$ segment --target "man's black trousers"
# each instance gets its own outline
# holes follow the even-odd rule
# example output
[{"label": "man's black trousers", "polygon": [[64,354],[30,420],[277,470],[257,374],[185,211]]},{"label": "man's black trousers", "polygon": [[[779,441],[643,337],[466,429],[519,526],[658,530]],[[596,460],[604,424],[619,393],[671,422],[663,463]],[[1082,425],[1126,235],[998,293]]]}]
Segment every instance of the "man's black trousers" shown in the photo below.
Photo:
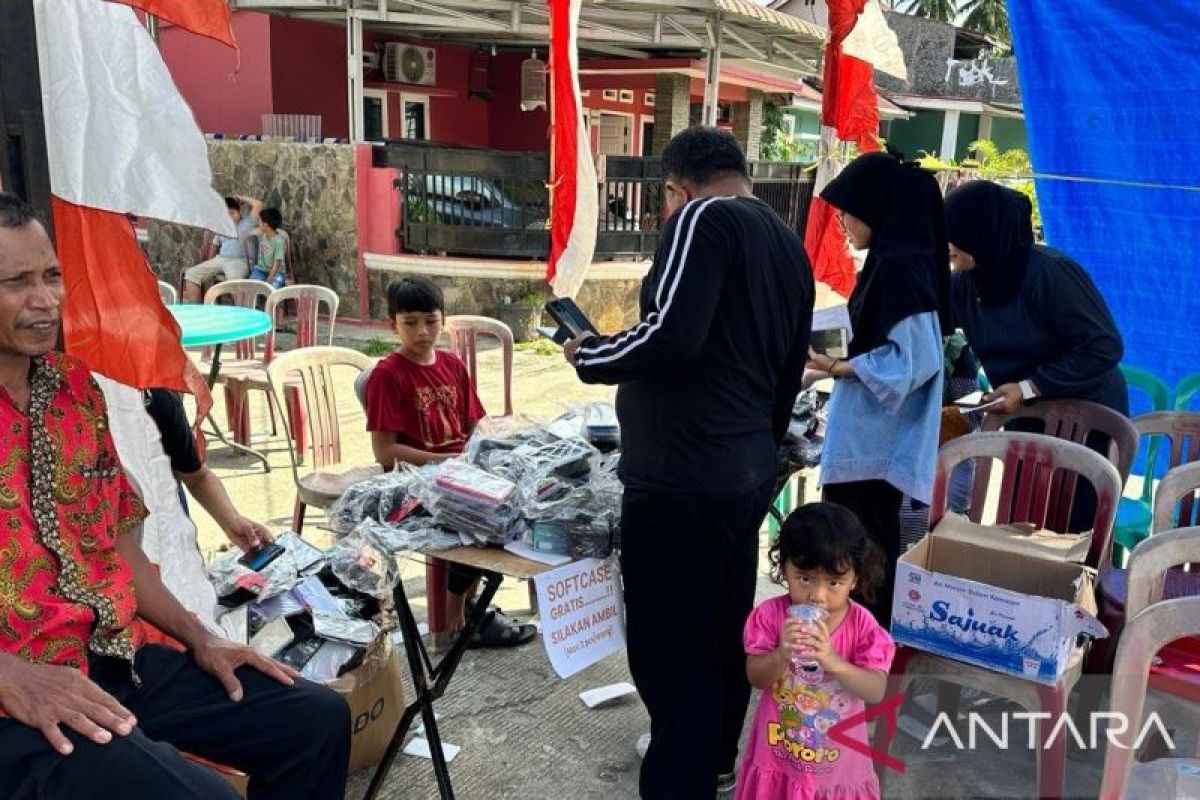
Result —
[{"label": "man's black trousers", "polygon": [[651,718],[651,743],[642,765],[640,781],[641,796],[650,800],[710,798],[715,794],[718,774],[734,771],[749,693],[741,631],[754,603],[759,546],[758,532],[773,494],[774,480],[750,492],[726,498],[665,494],[626,488],[623,501],[621,561],[627,617],[627,650],[632,676]]}]

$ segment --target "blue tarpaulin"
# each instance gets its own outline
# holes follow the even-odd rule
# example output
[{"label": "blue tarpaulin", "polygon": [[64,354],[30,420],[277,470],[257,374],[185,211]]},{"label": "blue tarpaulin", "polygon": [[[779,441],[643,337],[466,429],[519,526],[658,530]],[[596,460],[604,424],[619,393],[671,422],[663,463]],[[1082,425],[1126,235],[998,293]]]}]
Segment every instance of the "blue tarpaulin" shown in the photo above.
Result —
[{"label": "blue tarpaulin", "polygon": [[1084,264],[1107,300],[1125,340],[1125,362],[1151,370],[1173,386],[1185,375],[1200,372],[1200,0],[1153,0],[1135,3],[1088,0],[1007,0],[1013,37],[1037,188],[1047,242]]}]

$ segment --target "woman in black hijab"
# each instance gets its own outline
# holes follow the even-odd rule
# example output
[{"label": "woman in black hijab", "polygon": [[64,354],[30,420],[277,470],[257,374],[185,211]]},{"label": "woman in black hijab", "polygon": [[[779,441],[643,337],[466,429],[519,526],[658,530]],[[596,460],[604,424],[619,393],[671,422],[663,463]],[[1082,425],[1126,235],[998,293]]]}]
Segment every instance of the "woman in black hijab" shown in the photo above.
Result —
[{"label": "woman in black hijab", "polygon": [[829,415],[821,465],[824,499],[852,509],[888,555],[887,583],[875,602],[868,605],[882,625],[889,623],[895,563],[900,554],[900,506],[904,494],[928,505],[931,499],[940,422],[943,376],[942,332],[949,300],[949,272],[942,197],[933,175],[880,152],[858,157],[820,195],[838,210],[853,246],[870,250],[849,303],[853,336],[847,361],[811,353],[809,366],[838,378],[828,407]]},{"label": "woman in black hijab", "polygon": [[1031,203],[1025,195],[994,183],[979,180],[968,182],[950,193],[946,200],[947,228],[953,267],[952,292],[954,313],[995,390],[988,399],[1003,399],[1003,412],[1010,413],[1034,398],[1081,399],[1096,402],[1128,415],[1128,392],[1119,364],[1123,354],[1123,341],[1105,301],[1081,265],[1049,247],[1034,244]]},{"label": "woman in black hijab", "polygon": [[[992,182],[978,180],[965,183],[947,196],[946,205],[950,258],[955,270],[952,280],[953,312],[995,390],[984,399],[1002,401],[998,411],[1009,414],[1036,398],[1089,400],[1128,415],[1128,390],[1119,366],[1123,353],[1123,340],[1101,294],[1080,265],[1062,253],[1034,243],[1031,202],[1025,195]],[[1091,529],[1095,511],[1095,493],[1089,483],[1079,483],[1068,526],[1072,532]],[[1107,437],[1093,431],[1085,444],[1107,458],[1110,443]],[[1017,419],[1005,429],[1042,432],[1038,422]]]}]

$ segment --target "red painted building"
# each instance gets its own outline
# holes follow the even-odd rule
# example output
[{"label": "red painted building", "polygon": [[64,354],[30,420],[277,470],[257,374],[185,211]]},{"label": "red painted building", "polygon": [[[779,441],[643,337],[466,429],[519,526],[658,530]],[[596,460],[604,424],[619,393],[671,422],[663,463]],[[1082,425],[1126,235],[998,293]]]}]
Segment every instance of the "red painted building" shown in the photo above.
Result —
[{"label": "red painted building", "polygon": [[[214,42],[165,26],[159,39],[164,58],[204,132],[230,136],[264,134],[264,114],[318,115],[322,137],[349,137],[346,30],[342,25],[243,11],[234,14],[234,31],[240,46],[238,55]],[[365,53],[380,53],[391,42],[415,45],[433,54],[431,74],[418,85],[386,81],[378,68],[364,70],[364,98],[367,138],[418,138],[445,144],[517,151],[544,151],[547,147],[548,116],[544,108],[527,111],[520,109],[521,64],[535,54],[544,59],[545,50],[487,48],[401,38],[368,30],[364,37]],[[580,66],[584,103],[590,114],[593,150],[609,154],[644,155],[651,153],[657,87],[663,73],[686,79],[688,97],[697,110],[703,98],[705,61],[686,58],[583,60]],[[722,70],[720,92],[723,110],[748,101],[751,91],[784,95],[797,88],[796,83],[727,66]],[[471,78],[472,66],[487,77]],[[731,125],[727,115],[720,124]]]}]

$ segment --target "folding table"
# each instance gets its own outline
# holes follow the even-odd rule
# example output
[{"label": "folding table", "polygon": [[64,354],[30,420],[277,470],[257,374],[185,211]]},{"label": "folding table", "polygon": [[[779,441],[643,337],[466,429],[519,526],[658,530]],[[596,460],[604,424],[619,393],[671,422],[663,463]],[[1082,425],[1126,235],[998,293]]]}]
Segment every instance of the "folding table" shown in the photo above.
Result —
[{"label": "folding table", "polygon": [[476,568],[482,572],[483,586],[466,624],[436,665],[431,661],[401,581],[394,590],[394,602],[414,687],[414,697],[403,714],[365,795],[363,800],[375,800],[417,714],[422,717],[438,783],[440,797],[444,800],[452,800],[454,796],[433,706],[434,702],[443,696],[465,652],[469,640],[480,627],[504,575],[521,580],[528,580],[553,568],[545,564],[520,557],[500,548],[490,547],[458,547],[447,550],[417,554],[444,569],[446,564],[458,564]]}]

